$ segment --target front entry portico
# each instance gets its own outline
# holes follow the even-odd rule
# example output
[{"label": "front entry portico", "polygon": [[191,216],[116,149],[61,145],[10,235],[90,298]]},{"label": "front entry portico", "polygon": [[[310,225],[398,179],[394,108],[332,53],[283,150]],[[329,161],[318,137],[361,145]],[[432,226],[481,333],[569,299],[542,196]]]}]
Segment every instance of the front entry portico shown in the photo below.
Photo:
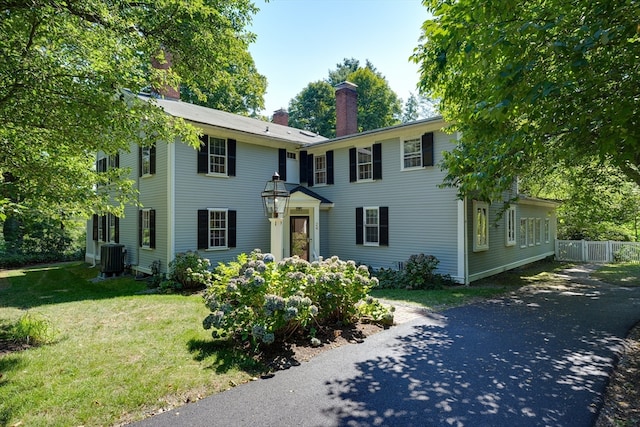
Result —
[{"label": "front entry portico", "polygon": [[285,218],[284,231],[284,256],[288,257],[296,255],[303,259],[310,261],[318,260],[320,256],[320,207],[324,208],[333,207],[332,203],[304,187],[298,186],[290,190],[290,195],[288,212]]}]

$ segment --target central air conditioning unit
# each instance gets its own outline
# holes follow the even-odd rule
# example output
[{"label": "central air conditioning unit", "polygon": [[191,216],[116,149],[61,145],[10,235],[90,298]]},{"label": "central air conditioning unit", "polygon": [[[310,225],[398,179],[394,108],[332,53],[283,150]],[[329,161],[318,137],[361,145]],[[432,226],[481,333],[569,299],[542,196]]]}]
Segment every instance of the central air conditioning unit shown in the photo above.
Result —
[{"label": "central air conditioning unit", "polygon": [[101,274],[103,277],[107,275],[119,275],[124,272],[125,262],[125,255],[126,253],[125,246],[121,244],[106,244],[101,246],[101,257],[100,261],[101,269]]}]

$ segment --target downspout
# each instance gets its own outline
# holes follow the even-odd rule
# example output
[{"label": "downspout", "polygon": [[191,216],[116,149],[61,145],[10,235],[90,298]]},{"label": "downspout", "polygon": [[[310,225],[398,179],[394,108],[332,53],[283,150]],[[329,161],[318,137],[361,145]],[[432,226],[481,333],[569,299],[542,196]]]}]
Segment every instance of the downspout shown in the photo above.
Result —
[{"label": "downspout", "polygon": [[470,286],[469,277],[469,271],[468,248],[468,200],[466,195],[463,200],[464,218],[464,282],[465,286]]},{"label": "downspout", "polygon": [[175,228],[174,224],[175,218],[175,160],[175,145],[179,142],[175,141],[172,143],[167,144],[167,184],[168,188],[167,195],[167,259],[166,266],[175,259],[175,249],[174,245],[175,239]]}]

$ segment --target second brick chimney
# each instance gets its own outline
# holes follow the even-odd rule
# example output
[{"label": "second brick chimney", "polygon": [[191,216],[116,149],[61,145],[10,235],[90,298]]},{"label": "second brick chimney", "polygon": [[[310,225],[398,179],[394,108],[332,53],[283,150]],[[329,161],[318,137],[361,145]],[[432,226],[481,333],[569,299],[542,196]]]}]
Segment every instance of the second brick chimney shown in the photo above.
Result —
[{"label": "second brick chimney", "polygon": [[350,82],[346,81],[335,86],[336,106],[336,137],[344,136],[357,133],[357,86]]},{"label": "second brick chimney", "polygon": [[[180,99],[179,89],[171,86],[166,82],[162,87],[158,88],[152,88],[152,91],[158,95],[163,98],[178,100]],[[162,54],[164,55],[164,61],[161,61],[154,57],[151,58],[151,63],[154,68],[160,70],[168,70],[172,67],[173,55],[169,52],[163,50]]]},{"label": "second brick chimney", "polygon": [[281,108],[281,109],[274,111],[272,118],[272,122],[276,124],[279,124],[284,126],[288,126],[289,124],[289,115],[286,109]]}]

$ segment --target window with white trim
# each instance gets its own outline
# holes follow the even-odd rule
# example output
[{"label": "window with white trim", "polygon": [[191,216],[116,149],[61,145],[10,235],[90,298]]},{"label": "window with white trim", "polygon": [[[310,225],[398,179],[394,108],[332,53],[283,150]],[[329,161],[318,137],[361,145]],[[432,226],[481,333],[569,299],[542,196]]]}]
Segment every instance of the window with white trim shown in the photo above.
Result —
[{"label": "window with white trim", "polygon": [[151,173],[151,147],[147,146],[143,146],[145,147],[141,147],[141,164],[142,174],[143,176],[152,174]]},{"label": "window with white trim", "polygon": [[151,248],[151,209],[142,209],[141,212],[141,247],[146,248]]},{"label": "window with white trim", "polygon": [[549,243],[550,241],[550,237],[551,233],[550,228],[550,220],[549,218],[545,218],[544,227],[544,239],[545,243]]},{"label": "window with white trim", "polygon": [[373,159],[372,148],[370,145],[369,147],[359,148],[357,150],[357,178],[360,182],[360,180],[369,180],[373,179]]},{"label": "window with white trim", "polygon": [[513,205],[506,210],[505,215],[505,222],[506,242],[506,246],[514,246],[516,243],[516,210]]},{"label": "window with white trim", "polygon": [[535,219],[533,218],[528,218],[528,223],[527,240],[528,246],[534,246],[535,242]]},{"label": "window with white trim", "polygon": [[364,207],[364,245],[379,245],[379,207]]},{"label": "window with white trim", "polygon": [[209,209],[209,225],[208,229],[209,243],[209,249],[225,249],[228,247],[227,238],[228,232],[227,209]]},{"label": "window with white trim", "polygon": [[320,185],[327,184],[327,165],[326,154],[318,155],[313,157],[314,165],[314,185]]},{"label": "window with white trim", "polygon": [[527,242],[528,238],[527,234],[528,230],[527,223],[528,225],[528,219],[526,218],[521,218],[520,221],[520,247],[522,248],[527,247]]},{"label": "window with white trim", "polygon": [[227,159],[227,143],[226,139],[211,137],[210,135],[209,140],[209,173],[213,174],[226,175],[227,171],[226,167]]},{"label": "window with white trim", "polygon": [[402,147],[403,155],[403,169],[417,168],[422,167],[422,143],[421,138],[416,138],[403,141]]},{"label": "window with white trim", "polygon": [[117,242],[116,229],[116,224],[117,220],[116,216],[112,214],[108,214],[107,217],[107,241],[111,243],[113,243]]},{"label": "window with white trim", "polygon": [[536,246],[541,244],[542,222],[541,218],[536,218],[535,233],[535,242]]},{"label": "window with white trim", "polygon": [[473,246],[473,251],[483,251],[489,249],[489,206],[487,202],[473,201],[473,231],[474,235]]}]

